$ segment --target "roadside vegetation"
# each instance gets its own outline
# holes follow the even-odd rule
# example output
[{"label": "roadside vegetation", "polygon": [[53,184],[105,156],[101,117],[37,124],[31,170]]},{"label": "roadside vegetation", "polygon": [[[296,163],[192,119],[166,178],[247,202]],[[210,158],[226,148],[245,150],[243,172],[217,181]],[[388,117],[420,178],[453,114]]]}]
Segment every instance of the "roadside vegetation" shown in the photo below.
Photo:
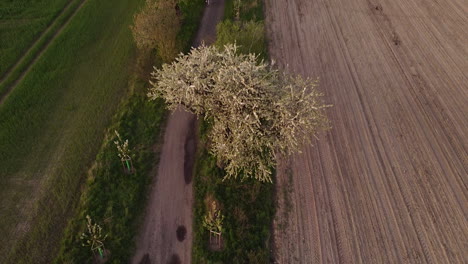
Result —
[{"label": "roadside vegetation", "polygon": [[[269,263],[271,238],[270,228],[274,215],[274,185],[261,182],[251,178],[242,181],[234,178],[223,180],[225,176],[224,170],[218,167],[217,158],[209,152],[209,143],[208,134],[211,124],[206,121],[202,121],[199,130],[200,140],[194,174],[194,188],[195,200],[194,205],[193,246],[192,263],[230,263],[234,264],[249,263]],[[240,46],[238,51],[243,53],[256,52],[259,60],[267,58],[263,18],[263,1],[256,0],[240,1],[234,7],[234,0],[227,0],[225,7],[225,18],[217,27],[217,39],[214,45],[220,49],[230,43],[235,43]],[[220,244],[213,244],[210,240],[210,233],[203,224],[205,217],[210,213],[210,200],[216,201],[224,217],[223,226],[223,232]],[[250,23],[248,33],[243,34],[243,23]],[[236,176],[243,178],[241,174]]]},{"label": "roadside vegetation", "polygon": [[[102,236],[106,235],[103,245],[103,253],[110,263],[128,263],[134,251],[134,238],[137,232],[146,203],[148,190],[154,173],[150,173],[157,163],[162,136],[162,130],[167,113],[163,100],[148,101],[146,94],[148,82],[139,72],[134,74],[134,92],[126,102],[120,106],[112,124],[107,130],[106,137],[86,182],[77,212],[68,226],[57,257],[54,263],[90,263],[99,256],[99,251],[92,252],[88,246],[82,246],[83,241],[79,235],[87,231],[86,217],[90,216],[102,229]],[[172,33],[173,39],[184,39],[189,42],[194,35],[201,16],[204,4],[202,0],[199,0],[180,5],[181,28]],[[156,41],[150,45],[139,49],[139,56],[153,55],[149,61],[157,66],[164,62],[170,62],[174,57],[161,58]],[[127,141],[133,169],[129,171],[121,160],[123,152],[118,150],[115,144],[117,138],[115,131],[120,135],[121,141]],[[163,9],[161,13],[148,12],[148,1],[146,5],[136,17],[150,13],[154,22],[172,11]],[[185,51],[186,43],[178,42],[176,48],[178,52]],[[138,58],[136,63],[145,62],[148,58]],[[163,4],[164,8],[175,8],[172,4]],[[186,30],[184,25],[190,25],[190,31]],[[188,12],[191,16],[184,16]],[[163,41],[172,41],[167,38]],[[176,3],[171,0],[167,2]]]},{"label": "roadside vegetation", "polygon": [[258,62],[254,54],[239,54],[235,45],[229,43],[222,51],[215,47],[201,46],[193,49],[186,55],[180,55],[173,63],[163,65],[162,69],[152,72],[152,86],[147,94],[151,99],[164,98],[171,111],[182,105],[191,112],[211,122],[212,126],[208,134],[210,141],[210,152],[214,154],[226,173],[226,178],[238,178],[240,173],[244,178],[253,178],[265,182],[272,182],[271,173],[276,164],[277,157],[281,155],[289,155],[297,151],[306,144],[310,143],[311,136],[328,127],[328,122],[323,112],[326,107],[321,100],[322,94],[316,89],[317,81],[286,74],[262,61]]},{"label": "roadside vegetation", "polygon": [[[150,172],[159,155],[153,149],[160,138],[162,126],[167,115],[162,101],[148,102],[143,93],[139,92],[131,96],[126,103],[121,106],[119,112],[114,119],[113,125],[108,128],[105,140],[86,182],[85,190],[81,196],[78,211],[67,228],[65,236],[58,256],[54,263],[91,263],[93,254],[89,247],[82,246],[80,236],[86,229],[86,216],[88,215],[102,227],[102,233],[107,236],[104,242],[104,248],[110,252],[112,263],[127,263],[133,252],[133,239],[138,227],[137,222],[145,206],[147,188],[151,182],[151,176]],[[118,131],[122,139],[128,140],[133,169],[131,173],[127,172],[118,155],[118,151],[114,141],[118,139],[113,131]],[[140,83],[140,88],[144,87],[144,83]],[[96,257],[99,252],[94,252]]]},{"label": "roadside vegetation", "polygon": [[[181,104],[201,118],[200,141],[194,179],[195,194],[193,263],[268,263],[270,259],[270,227],[274,214],[273,185],[265,182],[272,182],[276,153],[288,154],[307,141],[305,137],[327,127],[327,121],[323,114],[324,105],[320,101],[320,94],[315,90],[316,82],[282,74],[263,62],[266,52],[260,0],[227,2],[227,18],[217,26],[218,37],[215,47],[201,47],[191,50],[189,54],[180,56],[171,65],[167,64],[152,73],[152,86],[148,94],[151,99],[164,98],[170,110]],[[253,51],[258,52],[259,56],[247,55]],[[242,16],[242,11],[249,15]],[[237,43],[240,48],[231,43]]]},{"label": "roadside vegetation", "polygon": [[[230,263],[234,264],[251,263],[269,263],[270,257],[270,228],[274,214],[274,203],[273,199],[274,185],[269,183],[263,183],[253,179],[241,180],[232,178],[224,180],[225,171],[217,166],[217,159],[209,151],[207,145],[209,141],[207,135],[210,126],[208,122],[201,122],[200,131],[200,141],[197,159],[195,167],[194,186],[195,199],[194,208],[194,224],[193,229],[194,233],[192,263]],[[210,201],[216,201],[219,205],[221,211],[224,216],[221,244],[210,243],[210,234],[203,224],[205,216],[209,213]]]},{"label": "roadside vegetation", "polygon": [[236,44],[238,47],[238,52],[245,54],[253,53],[257,55],[259,61],[264,60],[268,58],[264,27],[263,8],[263,2],[259,0],[250,0],[246,1],[232,0],[227,0],[225,8],[225,16],[223,21],[217,25],[217,37],[215,45],[218,49],[223,49],[226,44]]},{"label": "roadside vegetation", "polygon": [[264,25],[262,21],[256,21],[252,20],[244,22],[245,21],[237,21],[225,20],[217,25],[217,39],[215,45],[218,49],[223,49],[225,45],[229,44],[236,43],[238,47],[237,51],[244,54],[252,53],[258,55],[258,60],[267,59],[267,52],[265,44],[264,29]]}]

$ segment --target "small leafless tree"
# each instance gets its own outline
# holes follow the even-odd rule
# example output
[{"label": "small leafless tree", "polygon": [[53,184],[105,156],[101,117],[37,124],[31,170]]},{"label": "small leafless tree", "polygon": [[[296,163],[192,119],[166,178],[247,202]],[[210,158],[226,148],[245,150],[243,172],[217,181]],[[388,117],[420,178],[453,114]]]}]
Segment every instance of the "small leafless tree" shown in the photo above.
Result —
[{"label": "small leafless tree", "polygon": [[118,156],[120,159],[122,163],[124,170],[125,171],[129,173],[133,172],[133,166],[132,161],[130,156],[130,152],[128,140],[123,141],[120,135],[117,131],[114,131],[116,135],[118,140],[114,141],[115,146],[116,145],[118,152]]},{"label": "small leafless tree", "polygon": [[218,209],[215,201],[213,201],[210,210],[206,216],[205,214],[203,221],[203,225],[210,233],[210,245],[211,243],[211,239],[213,235],[217,238],[216,242],[218,246],[221,246],[221,237],[223,230],[223,225],[224,215],[222,215],[221,211]]},{"label": "small leafless tree", "polygon": [[107,235],[103,235],[101,226],[95,223],[93,224],[90,216],[88,215],[86,216],[87,222],[87,230],[80,235],[80,239],[82,240],[82,246],[89,246],[93,254],[97,251],[102,259],[104,256],[104,240],[106,239]]}]

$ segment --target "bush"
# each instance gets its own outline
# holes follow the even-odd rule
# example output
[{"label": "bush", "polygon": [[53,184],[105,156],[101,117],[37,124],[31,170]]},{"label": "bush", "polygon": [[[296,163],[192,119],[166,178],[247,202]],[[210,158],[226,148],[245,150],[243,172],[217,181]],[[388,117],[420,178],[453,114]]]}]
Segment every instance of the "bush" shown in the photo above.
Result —
[{"label": "bush", "polygon": [[134,25],[131,27],[135,42],[138,48],[142,51],[156,49],[163,61],[171,61],[176,56],[179,51],[179,48],[177,44],[177,39],[181,26],[181,17],[177,0],[160,0],[156,1],[152,0],[147,0],[145,5],[141,12],[135,15],[134,20]]}]

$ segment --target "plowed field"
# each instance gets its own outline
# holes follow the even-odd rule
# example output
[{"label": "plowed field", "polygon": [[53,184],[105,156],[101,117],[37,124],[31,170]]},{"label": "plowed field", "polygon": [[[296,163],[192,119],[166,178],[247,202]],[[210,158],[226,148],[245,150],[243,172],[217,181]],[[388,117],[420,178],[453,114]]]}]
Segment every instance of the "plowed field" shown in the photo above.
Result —
[{"label": "plowed field", "polygon": [[266,10],[270,55],[289,71],[311,77],[320,77],[320,88],[325,94],[325,102],[335,105],[326,111],[334,128],[320,136],[314,145],[279,165],[277,190],[279,205],[275,226],[276,263],[468,263],[468,2],[462,0],[434,1],[410,0],[403,1],[345,0],[266,0]]}]

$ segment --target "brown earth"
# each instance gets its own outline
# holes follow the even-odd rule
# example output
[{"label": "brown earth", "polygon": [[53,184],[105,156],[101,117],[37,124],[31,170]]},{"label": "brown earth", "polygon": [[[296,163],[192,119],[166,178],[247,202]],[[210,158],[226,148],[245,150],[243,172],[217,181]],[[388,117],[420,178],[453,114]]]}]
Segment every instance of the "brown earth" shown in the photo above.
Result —
[{"label": "brown earth", "polygon": [[[191,263],[192,239],[192,221],[193,215],[192,211],[193,203],[192,177],[193,167],[196,150],[196,123],[194,115],[178,108],[169,118],[167,126],[159,164],[148,203],[144,221],[137,239],[137,248],[132,263],[136,264],[143,263],[163,264],[168,263]],[[210,44],[215,40],[216,32],[215,27],[222,17],[224,10],[224,0],[211,1],[205,9],[198,33],[194,42],[194,47],[203,42]]]},{"label": "brown earth", "polygon": [[312,77],[320,76],[320,89],[326,94],[325,102],[335,105],[326,111],[334,128],[319,136],[320,140],[279,166],[277,190],[279,207],[274,225],[275,257],[277,263],[468,263],[468,77],[468,2],[461,0],[438,1],[406,0],[387,1],[371,0],[293,0],[266,0],[266,10],[270,55],[289,71]]}]

